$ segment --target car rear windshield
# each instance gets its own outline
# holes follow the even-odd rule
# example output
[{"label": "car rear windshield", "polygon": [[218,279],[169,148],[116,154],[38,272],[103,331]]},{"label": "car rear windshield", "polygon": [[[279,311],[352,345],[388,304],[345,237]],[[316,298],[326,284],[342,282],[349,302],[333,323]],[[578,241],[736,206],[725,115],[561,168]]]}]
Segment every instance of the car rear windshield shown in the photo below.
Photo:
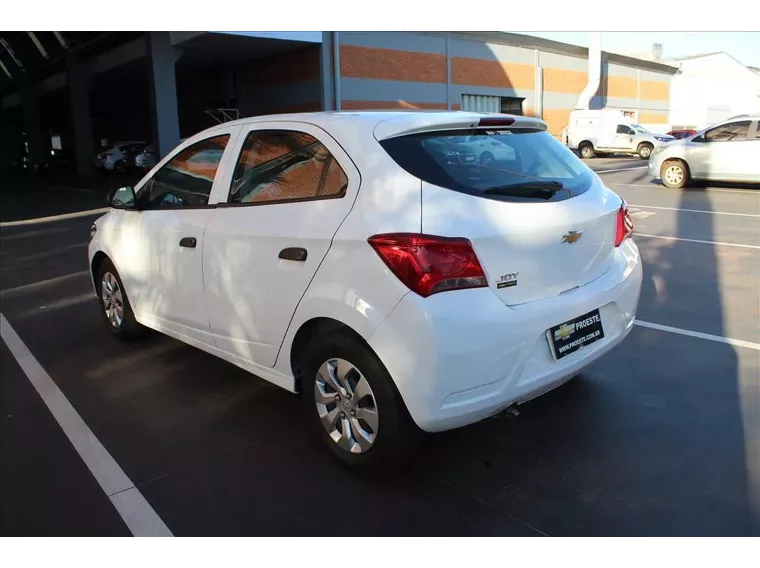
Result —
[{"label": "car rear windshield", "polygon": [[409,135],[380,141],[383,148],[406,171],[427,183],[476,196],[509,201],[560,201],[584,193],[591,185],[592,175],[588,167],[570,150],[545,131],[532,129],[488,130],[440,131]]}]

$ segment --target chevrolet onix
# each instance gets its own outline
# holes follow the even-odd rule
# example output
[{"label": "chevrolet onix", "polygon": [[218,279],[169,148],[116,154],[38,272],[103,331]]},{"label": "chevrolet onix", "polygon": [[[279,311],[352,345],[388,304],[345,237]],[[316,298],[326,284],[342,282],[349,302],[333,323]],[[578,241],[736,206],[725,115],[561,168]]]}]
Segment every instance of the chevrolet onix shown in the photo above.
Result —
[{"label": "chevrolet onix", "polygon": [[[548,134],[545,122],[532,118],[462,112],[378,111],[278,115],[228,122],[188,138],[159,163],[134,187],[119,188],[109,196],[111,209],[92,226],[88,257],[106,328],[119,339],[132,339],[147,327],[213,354],[302,397],[316,432],[335,456],[349,466],[369,470],[404,464],[415,452],[424,432],[439,432],[473,423],[554,389],[621,342],[633,327],[643,272],[626,204],[568,149]],[[485,146],[502,149],[487,161],[474,159]]]}]

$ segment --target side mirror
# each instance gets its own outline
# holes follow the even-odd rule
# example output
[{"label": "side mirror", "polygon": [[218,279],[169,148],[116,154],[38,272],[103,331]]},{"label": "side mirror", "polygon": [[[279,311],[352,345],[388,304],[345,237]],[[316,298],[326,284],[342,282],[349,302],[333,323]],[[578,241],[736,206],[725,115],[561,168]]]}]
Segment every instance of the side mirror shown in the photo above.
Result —
[{"label": "side mirror", "polygon": [[107,201],[110,206],[117,209],[136,209],[136,199],[134,189],[130,186],[124,186],[126,187],[116,188],[110,191],[107,198]]}]

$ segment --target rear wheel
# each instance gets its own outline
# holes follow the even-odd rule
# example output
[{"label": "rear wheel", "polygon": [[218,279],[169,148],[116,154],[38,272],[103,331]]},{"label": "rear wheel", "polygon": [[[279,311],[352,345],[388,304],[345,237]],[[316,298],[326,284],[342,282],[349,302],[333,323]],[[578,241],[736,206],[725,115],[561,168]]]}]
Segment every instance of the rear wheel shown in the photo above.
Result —
[{"label": "rear wheel", "polygon": [[666,187],[676,189],[682,189],[687,185],[689,178],[689,174],[687,166],[683,162],[676,160],[667,160],[662,164],[660,172],[660,178],[662,182]]},{"label": "rear wheel", "polygon": [[113,264],[109,259],[105,259],[100,265],[97,276],[99,302],[102,316],[110,332],[119,339],[129,340],[140,336],[144,329],[136,320],[121,280]]},{"label": "rear wheel", "polygon": [[414,457],[423,437],[422,431],[416,426],[384,365],[362,340],[347,332],[336,332],[316,338],[306,350],[300,366],[302,379],[302,393],[307,412],[311,415],[313,426],[331,453],[343,465],[369,474],[397,469],[407,464]]},{"label": "rear wheel", "polygon": [[645,160],[650,158],[653,148],[652,144],[647,143],[641,143],[638,148],[638,154],[640,158]]},{"label": "rear wheel", "polygon": [[588,142],[584,142],[579,145],[579,151],[582,158],[586,159],[590,159],[595,157],[595,152],[592,144]]}]

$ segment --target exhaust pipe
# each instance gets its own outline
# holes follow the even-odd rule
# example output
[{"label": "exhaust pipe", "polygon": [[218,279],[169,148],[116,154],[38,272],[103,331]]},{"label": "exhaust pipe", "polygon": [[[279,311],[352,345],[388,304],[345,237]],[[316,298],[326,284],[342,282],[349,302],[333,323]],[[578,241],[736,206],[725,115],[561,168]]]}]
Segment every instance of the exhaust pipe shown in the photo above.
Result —
[{"label": "exhaust pipe", "polygon": [[588,57],[588,83],[581,93],[575,108],[577,110],[588,110],[592,99],[598,90],[601,82],[601,32],[590,32],[590,39]]}]

